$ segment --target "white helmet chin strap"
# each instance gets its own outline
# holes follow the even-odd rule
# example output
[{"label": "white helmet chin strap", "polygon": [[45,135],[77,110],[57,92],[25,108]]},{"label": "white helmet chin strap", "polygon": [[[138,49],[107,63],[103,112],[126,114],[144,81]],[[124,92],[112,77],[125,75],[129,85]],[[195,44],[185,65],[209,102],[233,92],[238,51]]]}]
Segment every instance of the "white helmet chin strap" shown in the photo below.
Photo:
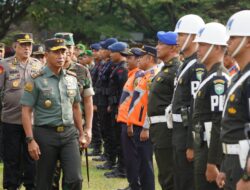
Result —
[{"label": "white helmet chin strap", "polygon": [[191,35],[192,34],[189,34],[186,39],[183,45],[182,46],[180,51],[183,52],[185,49],[190,39]]},{"label": "white helmet chin strap", "polygon": [[237,55],[243,46],[247,38],[248,37],[244,36],[241,41],[237,48],[234,50],[231,56],[234,57]]},{"label": "white helmet chin strap", "polygon": [[201,60],[201,63],[205,63],[204,62],[207,58],[211,52],[214,46],[215,45],[211,45],[207,51],[206,53]]}]

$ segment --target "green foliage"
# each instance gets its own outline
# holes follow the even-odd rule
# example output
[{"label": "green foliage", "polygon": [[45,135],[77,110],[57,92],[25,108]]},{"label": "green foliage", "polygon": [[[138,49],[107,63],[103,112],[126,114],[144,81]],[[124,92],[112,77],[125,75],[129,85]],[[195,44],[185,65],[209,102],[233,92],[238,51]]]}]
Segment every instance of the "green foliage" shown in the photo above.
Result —
[{"label": "green foliage", "polygon": [[154,39],[157,31],[162,30],[166,31],[170,30],[174,30],[176,23],[181,16],[188,14],[199,14],[206,22],[217,21],[225,24],[230,16],[237,11],[244,9],[250,9],[250,2],[246,0],[177,0],[52,0],[34,0],[28,8],[28,19],[32,20],[40,30],[46,30],[50,33],[54,33],[59,31],[74,32],[76,40],[80,40],[87,42],[92,42],[100,39],[101,36],[106,37],[113,36],[121,38],[126,38],[129,36],[129,32],[142,32],[146,38]]}]

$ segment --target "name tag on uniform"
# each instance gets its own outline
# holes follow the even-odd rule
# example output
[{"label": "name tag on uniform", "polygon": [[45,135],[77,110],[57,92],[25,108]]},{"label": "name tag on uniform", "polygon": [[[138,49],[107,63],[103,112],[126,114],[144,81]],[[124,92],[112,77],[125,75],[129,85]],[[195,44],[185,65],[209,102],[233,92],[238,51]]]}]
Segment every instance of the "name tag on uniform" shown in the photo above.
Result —
[{"label": "name tag on uniform", "polygon": [[47,96],[45,97],[51,96],[52,92],[52,88],[42,88],[41,90],[44,96]]},{"label": "name tag on uniform", "polygon": [[77,83],[75,79],[74,81],[74,78],[70,76],[66,76],[65,78],[66,82],[66,85],[68,90],[71,89],[77,89]]},{"label": "name tag on uniform", "polygon": [[14,73],[10,73],[9,76],[9,80],[21,79],[20,78],[20,73],[18,72]]}]

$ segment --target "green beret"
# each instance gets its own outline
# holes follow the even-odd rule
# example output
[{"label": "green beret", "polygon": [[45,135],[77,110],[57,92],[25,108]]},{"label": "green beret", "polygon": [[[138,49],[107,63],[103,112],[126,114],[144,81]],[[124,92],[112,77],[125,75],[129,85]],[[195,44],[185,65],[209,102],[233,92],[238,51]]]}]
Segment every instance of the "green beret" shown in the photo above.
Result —
[{"label": "green beret", "polygon": [[56,38],[61,38],[65,40],[65,45],[74,46],[75,45],[73,37],[73,33],[72,33],[60,32],[62,33],[57,33],[53,36]]}]

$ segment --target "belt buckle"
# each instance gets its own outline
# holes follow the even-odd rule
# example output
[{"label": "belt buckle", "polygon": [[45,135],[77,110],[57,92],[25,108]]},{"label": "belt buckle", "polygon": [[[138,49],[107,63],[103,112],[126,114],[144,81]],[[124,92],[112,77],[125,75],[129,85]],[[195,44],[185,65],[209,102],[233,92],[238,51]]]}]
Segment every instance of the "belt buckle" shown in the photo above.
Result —
[{"label": "belt buckle", "polygon": [[64,126],[57,126],[56,128],[56,132],[61,133],[62,131],[63,133],[65,129]]}]

